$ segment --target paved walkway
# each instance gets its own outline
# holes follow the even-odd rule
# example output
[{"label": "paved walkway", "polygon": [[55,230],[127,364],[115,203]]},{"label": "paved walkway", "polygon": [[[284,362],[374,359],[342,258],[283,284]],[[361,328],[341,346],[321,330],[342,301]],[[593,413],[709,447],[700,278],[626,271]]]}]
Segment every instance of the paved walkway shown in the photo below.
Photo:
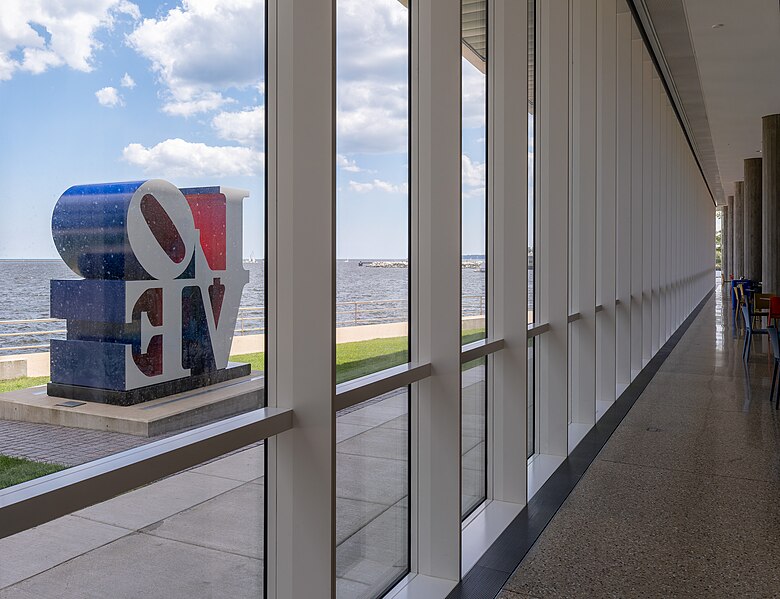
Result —
[{"label": "paved walkway", "polygon": [[720,289],[714,294],[511,578],[500,595],[502,599],[674,597],[780,597],[780,415],[768,403],[772,369],[765,341],[755,344],[748,369],[741,362],[742,338],[736,336],[728,309],[724,311]]},{"label": "paved walkway", "polygon": [[72,428],[52,425],[3,420],[0,419],[0,455],[5,455],[70,466],[74,466],[142,445],[165,437],[163,436],[149,438],[111,432]]}]

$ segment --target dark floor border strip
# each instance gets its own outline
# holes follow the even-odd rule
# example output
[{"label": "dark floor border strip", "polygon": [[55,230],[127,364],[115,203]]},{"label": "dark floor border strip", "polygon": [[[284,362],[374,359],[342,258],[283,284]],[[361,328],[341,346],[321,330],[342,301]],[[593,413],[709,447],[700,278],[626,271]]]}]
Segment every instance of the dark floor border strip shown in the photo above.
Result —
[{"label": "dark floor border strip", "polygon": [[518,515],[449,595],[447,599],[492,599],[496,597],[603,447],[713,294],[713,287],[614,403]]}]

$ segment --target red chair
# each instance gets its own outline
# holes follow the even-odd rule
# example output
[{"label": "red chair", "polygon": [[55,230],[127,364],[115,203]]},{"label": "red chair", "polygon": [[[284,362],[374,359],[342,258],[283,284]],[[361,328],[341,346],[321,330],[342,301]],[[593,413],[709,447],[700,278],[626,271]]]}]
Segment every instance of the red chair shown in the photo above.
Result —
[{"label": "red chair", "polygon": [[777,327],[776,319],[780,319],[780,296],[771,296],[770,298],[768,320],[768,325],[773,325],[773,324]]}]

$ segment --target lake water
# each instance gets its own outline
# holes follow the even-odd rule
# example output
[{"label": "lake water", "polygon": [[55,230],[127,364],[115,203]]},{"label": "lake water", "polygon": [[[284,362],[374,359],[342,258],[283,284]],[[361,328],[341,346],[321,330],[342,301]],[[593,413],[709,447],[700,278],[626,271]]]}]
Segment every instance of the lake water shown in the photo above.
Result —
[{"label": "lake water", "polygon": [[[336,269],[337,283],[337,323],[341,326],[407,319],[408,268],[379,268],[359,266],[359,260],[338,260]],[[79,279],[62,261],[7,261],[0,261],[0,321],[49,318],[49,282],[53,279]],[[264,264],[259,262],[244,264],[251,276],[244,290],[241,315],[251,319],[246,324],[247,329],[262,327],[262,311],[255,309],[264,306]],[[22,336],[0,337],[0,348],[45,345],[50,338],[64,338],[63,334],[45,335],[28,334],[64,328],[62,323],[29,323],[10,325],[0,323],[0,335],[8,333],[26,333]],[[463,315],[476,315],[482,311],[486,273],[464,267],[462,271],[463,301]]]}]

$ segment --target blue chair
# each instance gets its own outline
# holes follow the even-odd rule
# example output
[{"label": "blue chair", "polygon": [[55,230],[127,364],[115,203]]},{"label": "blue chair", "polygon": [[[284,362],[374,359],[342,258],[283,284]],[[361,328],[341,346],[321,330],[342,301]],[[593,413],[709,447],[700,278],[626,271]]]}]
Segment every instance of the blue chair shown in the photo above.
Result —
[{"label": "blue chair", "polygon": [[752,323],[753,319],[748,305],[745,302],[741,307],[745,328],[745,340],[743,348],[743,361],[745,362],[749,361],[750,350],[752,343],[752,338],[753,334],[769,334],[767,329],[761,328],[753,328]]}]

